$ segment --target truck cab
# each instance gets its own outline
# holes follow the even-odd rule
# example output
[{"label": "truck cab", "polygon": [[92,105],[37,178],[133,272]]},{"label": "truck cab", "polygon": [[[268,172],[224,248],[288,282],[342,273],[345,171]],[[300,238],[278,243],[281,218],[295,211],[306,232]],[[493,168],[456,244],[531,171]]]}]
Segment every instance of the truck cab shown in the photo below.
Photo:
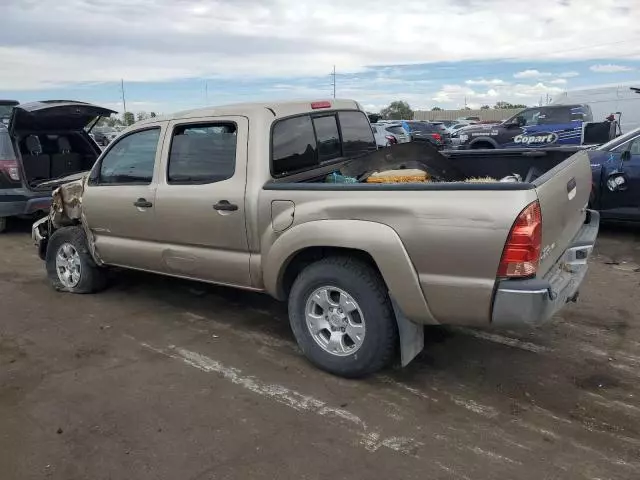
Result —
[{"label": "truck cab", "polygon": [[499,125],[476,125],[466,128],[459,134],[460,148],[477,149],[539,147],[574,145],[581,145],[583,141],[583,127],[585,123],[594,121],[590,106],[584,104],[556,105],[527,108],[509,118]]}]

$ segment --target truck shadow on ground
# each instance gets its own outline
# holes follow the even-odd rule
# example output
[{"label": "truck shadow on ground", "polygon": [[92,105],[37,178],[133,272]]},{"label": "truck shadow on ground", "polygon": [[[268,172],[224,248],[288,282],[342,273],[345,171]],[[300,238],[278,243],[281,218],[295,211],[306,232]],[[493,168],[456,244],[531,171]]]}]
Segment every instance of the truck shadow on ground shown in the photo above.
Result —
[{"label": "truck shadow on ground", "polygon": [[[606,358],[589,358],[576,354],[580,349],[575,338],[568,336],[556,325],[530,333],[466,329],[442,326],[426,327],[425,332],[425,349],[407,368],[393,366],[380,374],[416,389],[424,391],[435,388],[470,395],[477,401],[513,418],[533,408],[542,408],[558,416],[587,425],[592,429],[604,431],[623,431],[630,436],[640,436],[639,418],[602,408],[586,407],[584,401],[587,391],[600,395],[609,391],[618,396],[634,389],[630,380],[611,367]],[[130,300],[156,303],[159,299],[173,309],[187,328],[195,323],[204,331],[215,333],[217,324],[237,332],[245,332],[253,341],[281,352],[284,362],[296,363],[309,375],[324,375],[302,360],[289,326],[286,305],[262,294],[137,272],[117,271],[111,288],[105,294],[132,296]],[[376,389],[380,375],[362,381]],[[192,318],[180,316],[187,311]]]}]

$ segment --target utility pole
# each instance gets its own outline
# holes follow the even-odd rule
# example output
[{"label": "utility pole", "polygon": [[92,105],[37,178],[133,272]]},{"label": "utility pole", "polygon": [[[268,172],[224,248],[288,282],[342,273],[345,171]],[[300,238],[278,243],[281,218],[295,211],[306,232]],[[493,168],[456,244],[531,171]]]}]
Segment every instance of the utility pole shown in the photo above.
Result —
[{"label": "utility pole", "polygon": [[209,104],[208,95],[208,81],[205,81],[205,94],[206,102],[207,106]]},{"label": "utility pole", "polygon": [[121,90],[123,105],[124,113],[123,111],[123,116],[127,111],[126,104],[124,86],[124,82],[122,78],[121,81]]},{"label": "utility pole", "polygon": [[332,80],[333,90],[333,97],[335,100],[336,96],[336,69],[334,64],[333,69],[333,70],[331,74],[333,81]]}]

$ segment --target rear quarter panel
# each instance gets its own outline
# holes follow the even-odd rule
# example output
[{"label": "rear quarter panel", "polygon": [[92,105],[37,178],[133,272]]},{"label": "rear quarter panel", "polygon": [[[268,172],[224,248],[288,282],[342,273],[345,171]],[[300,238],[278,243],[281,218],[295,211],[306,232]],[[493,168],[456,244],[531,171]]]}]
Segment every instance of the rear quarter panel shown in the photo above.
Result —
[{"label": "rear quarter panel", "polygon": [[[269,250],[279,236],[285,235],[297,225],[320,220],[359,220],[387,225],[397,233],[415,270],[429,309],[436,322],[475,325],[488,325],[497,269],[507,235],[518,213],[537,197],[534,190],[488,191],[453,190],[443,191],[426,190],[422,191],[350,191],[345,189],[330,191],[301,191],[261,190],[259,204],[259,219],[262,257],[269,256]],[[289,229],[279,233],[274,232],[271,226],[271,203],[275,200],[286,200],[295,203],[293,223]],[[351,232],[336,230],[335,235],[349,236]],[[366,239],[361,246],[362,250],[369,251]],[[349,228],[353,228],[354,222],[349,222]]]}]

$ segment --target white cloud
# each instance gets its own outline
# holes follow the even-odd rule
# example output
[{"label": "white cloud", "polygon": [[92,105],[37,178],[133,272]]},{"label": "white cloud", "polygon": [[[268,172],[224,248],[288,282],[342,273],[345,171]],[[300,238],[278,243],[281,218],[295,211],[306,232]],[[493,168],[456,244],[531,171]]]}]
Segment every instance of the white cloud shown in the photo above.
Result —
[{"label": "white cloud", "polygon": [[548,72],[541,72],[535,69],[526,69],[528,70],[521,71],[514,74],[513,77],[519,79],[532,79],[550,76],[552,74]]},{"label": "white cloud", "polygon": [[563,72],[558,75],[561,78],[571,78],[576,77],[580,75],[578,72],[574,71],[566,71],[568,72]]},{"label": "white cloud", "polygon": [[563,85],[567,84],[567,80],[563,78],[558,78],[548,82],[548,83],[556,85]]},{"label": "white cloud", "polygon": [[[152,0],[2,0],[0,63],[4,68],[0,77],[0,90],[40,89],[57,85],[124,80],[133,81],[155,81],[214,76],[241,78],[326,75],[335,63],[340,72],[358,72],[371,65],[411,64],[444,61],[514,59],[521,60],[623,58],[640,57],[635,43],[630,41],[616,45],[615,52],[603,41],[589,45],[585,38],[594,38],[593,13],[598,13],[597,30],[621,32],[616,39],[623,41],[631,35],[640,16],[640,4],[635,0],[596,0],[569,3],[563,0],[540,0],[524,14],[517,9],[505,8],[503,0],[472,1],[468,0],[407,0],[393,12],[393,22],[387,14],[389,3],[385,0],[325,0],[319,3],[308,0],[182,0],[178,1]],[[585,48],[565,48],[561,45],[581,45]]]},{"label": "white cloud", "polygon": [[498,101],[506,101],[512,103],[523,103],[529,105],[533,105],[538,103],[541,96],[550,95],[557,95],[565,90],[553,85],[538,82],[534,84],[517,84],[500,87],[499,90],[492,88],[485,91],[477,91],[463,85],[444,85],[436,94],[432,96],[432,100],[437,103],[448,108],[460,108],[464,106],[466,101],[467,106],[476,107],[485,104],[493,105]]},{"label": "white cloud", "polygon": [[504,85],[507,83],[506,82],[500,79],[495,78],[493,79],[486,79],[483,78],[479,79],[475,79],[477,80],[471,79],[467,80],[464,82],[468,85],[486,85],[497,86]]},{"label": "white cloud", "polygon": [[616,73],[634,71],[635,69],[631,67],[627,66],[612,64],[597,64],[590,66],[590,70],[597,73]]}]

